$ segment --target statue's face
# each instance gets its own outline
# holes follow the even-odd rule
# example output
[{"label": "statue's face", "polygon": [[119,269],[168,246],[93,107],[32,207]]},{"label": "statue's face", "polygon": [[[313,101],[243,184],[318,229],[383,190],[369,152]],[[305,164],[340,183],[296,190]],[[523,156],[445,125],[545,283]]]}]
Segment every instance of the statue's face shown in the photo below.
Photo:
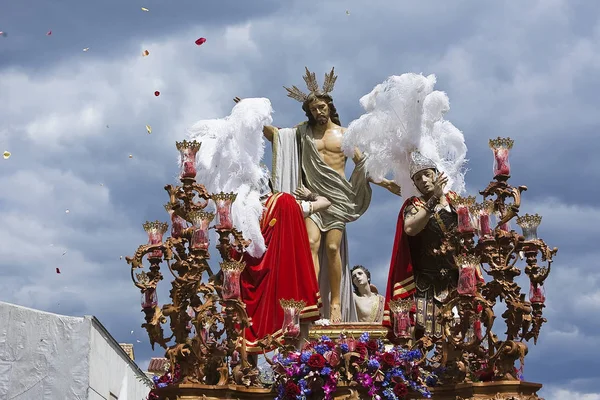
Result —
[{"label": "statue's face", "polygon": [[369,283],[368,278],[366,274],[362,269],[358,268],[352,272],[352,282],[357,286],[362,286]]},{"label": "statue's face", "polygon": [[319,99],[315,99],[317,100],[312,101],[309,106],[309,110],[313,117],[316,122],[321,125],[325,125],[328,122],[330,115],[329,107],[325,101]]},{"label": "statue's face", "polygon": [[413,181],[418,190],[424,195],[426,195],[433,192],[435,177],[436,179],[437,173],[432,169],[428,169],[421,171],[417,172],[413,177]]}]

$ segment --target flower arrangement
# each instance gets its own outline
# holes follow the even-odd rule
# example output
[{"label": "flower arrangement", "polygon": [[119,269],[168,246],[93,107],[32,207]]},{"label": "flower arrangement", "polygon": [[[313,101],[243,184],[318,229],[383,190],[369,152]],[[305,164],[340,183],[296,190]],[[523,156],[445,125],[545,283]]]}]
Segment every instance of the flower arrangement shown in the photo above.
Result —
[{"label": "flower arrangement", "polygon": [[369,333],[363,333],[359,339],[349,338],[342,334],[336,341],[324,335],[317,341],[306,342],[301,351],[285,351],[274,358],[274,367],[277,378],[275,385],[277,395],[276,400],[331,399],[339,383],[350,385],[353,381],[356,388],[369,395],[371,399],[405,400],[410,392],[419,393],[426,398],[432,397],[426,385],[433,386],[437,380],[434,375],[421,369],[418,363],[422,357],[420,350],[412,350],[396,347],[386,350],[381,340],[370,339]]},{"label": "flower arrangement", "polygon": [[159,399],[159,396],[154,392],[154,388],[163,388],[167,386],[181,381],[181,375],[180,366],[176,363],[174,369],[172,373],[169,367],[161,377],[155,376],[152,379],[154,387],[149,393],[147,400],[154,400]]}]

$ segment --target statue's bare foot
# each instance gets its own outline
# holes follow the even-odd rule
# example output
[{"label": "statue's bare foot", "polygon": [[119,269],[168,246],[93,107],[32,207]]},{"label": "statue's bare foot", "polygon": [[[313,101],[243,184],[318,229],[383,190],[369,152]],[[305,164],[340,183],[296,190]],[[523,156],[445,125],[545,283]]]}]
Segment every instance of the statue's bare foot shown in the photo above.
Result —
[{"label": "statue's bare foot", "polygon": [[334,324],[342,322],[342,318],[340,305],[336,304],[332,304],[331,306],[330,313],[330,319],[331,323],[335,323]]}]

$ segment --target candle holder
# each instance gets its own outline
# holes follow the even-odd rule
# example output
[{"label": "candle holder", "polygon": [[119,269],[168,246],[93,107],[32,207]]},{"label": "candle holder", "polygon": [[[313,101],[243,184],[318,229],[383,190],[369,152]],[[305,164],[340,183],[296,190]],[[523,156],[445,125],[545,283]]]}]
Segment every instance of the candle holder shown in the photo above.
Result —
[{"label": "candle holder", "polygon": [[217,223],[215,227],[217,229],[221,229],[225,230],[233,228],[233,223],[231,210],[233,201],[237,198],[235,193],[222,193],[213,194],[211,197],[214,202],[215,202],[217,211]]},{"label": "candle holder", "polygon": [[[182,156],[181,185],[165,185],[168,196],[168,205],[164,207],[171,217],[173,236],[161,242],[162,234],[150,240],[161,244],[145,244],[138,247],[132,257],[124,257],[131,268],[131,277],[134,284],[142,293],[142,303],[145,322],[141,325],[147,332],[153,350],[157,344],[163,348],[170,365],[170,374],[176,377],[165,387],[153,388],[149,398],[162,400],[184,396],[186,389],[185,385],[191,383],[204,387],[206,394],[214,395],[214,387],[224,390],[246,390],[250,386],[253,391],[268,393],[270,389],[262,388],[255,378],[257,369],[250,365],[246,350],[246,342],[243,334],[250,324],[244,305],[240,300],[239,270],[243,269],[243,263],[235,261],[237,277],[234,284],[228,272],[223,270],[223,276],[227,280],[225,290],[222,290],[220,275],[214,274],[209,264],[208,239],[209,224],[214,218],[214,213],[205,212],[212,197],[204,186],[195,180],[194,158],[200,146],[197,142],[183,142],[176,145]],[[219,240],[216,247],[224,263],[232,261],[232,254],[243,254],[249,243],[238,230],[232,228],[228,230],[217,230]],[[160,262],[165,262],[170,275],[169,300],[158,307],[158,285],[163,279]],[[146,257],[157,249],[162,251],[163,258]],[[241,371],[235,370],[232,361],[237,354]],[[164,231],[168,230],[168,225],[159,223],[158,227]],[[168,324],[168,335],[163,328],[163,324]],[[208,330],[204,329],[208,321],[212,321]],[[228,297],[237,299],[224,299],[222,291]],[[193,223],[193,228],[188,228],[187,223]],[[136,274],[140,268],[145,271]],[[179,393],[174,396],[171,391]]]},{"label": "candle holder", "polygon": [[498,137],[498,138],[489,140],[489,145],[493,152],[494,156],[493,172],[495,178],[500,177],[504,177],[506,178],[510,176],[510,172],[509,153],[513,146],[514,142],[511,138],[502,138]]},{"label": "candle holder", "polygon": [[545,298],[546,300],[545,291],[543,284],[536,284],[532,282],[530,282],[529,301],[533,304],[541,304],[541,305],[545,304]]},{"label": "candle holder", "polygon": [[287,300],[281,299],[280,304],[283,309],[284,313],[284,318],[282,326],[282,333],[285,338],[292,339],[297,339],[300,335],[300,314],[306,305],[305,301]]},{"label": "candle holder", "polygon": [[191,242],[191,249],[196,250],[207,250],[209,245],[209,238],[208,231],[210,222],[214,219],[214,213],[210,213],[202,211],[193,211],[188,214],[188,218],[191,222],[192,220],[193,230]]},{"label": "candle holder", "polygon": [[537,229],[541,222],[542,217],[537,214],[532,215],[526,214],[522,216],[517,217],[517,224],[521,227],[522,231],[525,241],[533,241],[538,239]]},{"label": "candle holder", "polygon": [[155,288],[150,287],[143,291],[142,295],[141,302],[142,309],[149,309],[158,306],[158,297]]},{"label": "candle holder", "polygon": [[411,336],[410,327],[411,329],[410,311],[414,303],[413,297],[405,299],[393,300],[389,301],[389,307],[392,314],[393,324],[393,333],[395,337],[403,339],[409,338]]},{"label": "candle holder", "polygon": [[164,205],[165,210],[169,213],[171,224],[171,237],[177,239],[182,237],[185,229],[187,228],[187,224],[185,220],[180,216],[176,213],[174,211],[170,203]]},{"label": "candle holder", "polygon": [[[161,244],[163,237],[164,233],[168,230],[168,224],[163,222],[158,221],[150,222],[146,221],[143,225],[143,229],[147,232],[148,236],[148,245],[154,245]],[[163,254],[162,250],[156,249],[148,256],[151,258],[162,258]]]},{"label": "candle holder", "polygon": [[222,295],[223,299],[228,300],[241,300],[240,277],[241,273],[245,267],[245,264],[235,261],[227,261],[220,263],[221,269],[223,272],[223,284]]},{"label": "candle holder", "polygon": [[477,288],[477,281],[476,277],[477,275],[476,271],[480,263],[480,257],[471,254],[466,255],[459,255],[454,257],[455,262],[459,269],[459,276],[457,288],[457,292],[461,295],[467,295],[472,296],[476,294]]},{"label": "candle holder", "polygon": [[471,196],[463,197],[457,196],[453,201],[458,217],[458,226],[457,228],[460,233],[471,233],[475,231],[474,227],[472,226],[470,213],[469,208],[475,204],[475,197]]},{"label": "candle holder", "polygon": [[469,208],[472,218],[476,223],[474,224],[477,229],[477,233],[480,238],[487,238],[491,236],[492,232],[490,221],[490,214],[493,209],[493,202],[487,200],[482,203],[475,203]]},{"label": "candle holder", "polygon": [[194,179],[197,173],[195,164],[196,154],[200,148],[201,144],[195,141],[189,141],[185,140],[182,142],[176,142],[177,149],[180,153],[181,157],[181,164],[180,179]]}]

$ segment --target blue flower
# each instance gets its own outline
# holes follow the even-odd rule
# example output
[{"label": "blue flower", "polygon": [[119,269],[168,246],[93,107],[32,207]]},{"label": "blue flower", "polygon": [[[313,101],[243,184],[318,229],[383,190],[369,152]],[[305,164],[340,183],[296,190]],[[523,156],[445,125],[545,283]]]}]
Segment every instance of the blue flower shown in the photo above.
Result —
[{"label": "blue flower", "polygon": [[326,345],[322,344],[318,344],[314,347],[316,352],[322,355],[327,351],[329,350],[329,347]]},{"label": "blue flower", "polygon": [[302,363],[307,363],[312,353],[308,351],[305,351],[301,353],[301,355],[300,359]]},{"label": "blue flower", "polygon": [[359,341],[364,343],[368,342],[370,337],[368,332],[363,332],[365,333],[362,333],[359,339]]},{"label": "blue flower", "polygon": [[167,383],[158,383],[157,386],[159,388],[163,388],[167,386]]},{"label": "blue flower", "polygon": [[157,376],[153,376],[153,378],[152,378],[154,383],[157,384],[159,381],[159,377]]},{"label": "blue flower", "polygon": [[320,373],[322,373],[320,374],[326,376],[328,375],[332,372],[331,368],[327,367],[323,367]]},{"label": "blue flower", "polygon": [[322,336],[321,336],[320,340],[324,342],[327,341],[331,341],[331,340],[328,336],[324,335]]},{"label": "blue flower", "polygon": [[420,350],[416,349],[418,350],[413,350],[407,351],[401,354],[400,357],[402,360],[409,361],[413,361],[418,359],[421,358],[421,354]]},{"label": "blue flower", "polygon": [[398,399],[396,395],[394,394],[393,389],[389,388],[387,389],[385,389],[382,393],[385,398],[389,400],[396,400]]},{"label": "blue flower", "polygon": [[348,344],[344,343],[340,345],[340,350],[341,348],[342,353],[347,353],[349,351],[349,347]]},{"label": "blue flower", "polygon": [[370,369],[377,369],[380,367],[380,363],[376,360],[374,359],[370,359],[367,364],[367,367]]}]

